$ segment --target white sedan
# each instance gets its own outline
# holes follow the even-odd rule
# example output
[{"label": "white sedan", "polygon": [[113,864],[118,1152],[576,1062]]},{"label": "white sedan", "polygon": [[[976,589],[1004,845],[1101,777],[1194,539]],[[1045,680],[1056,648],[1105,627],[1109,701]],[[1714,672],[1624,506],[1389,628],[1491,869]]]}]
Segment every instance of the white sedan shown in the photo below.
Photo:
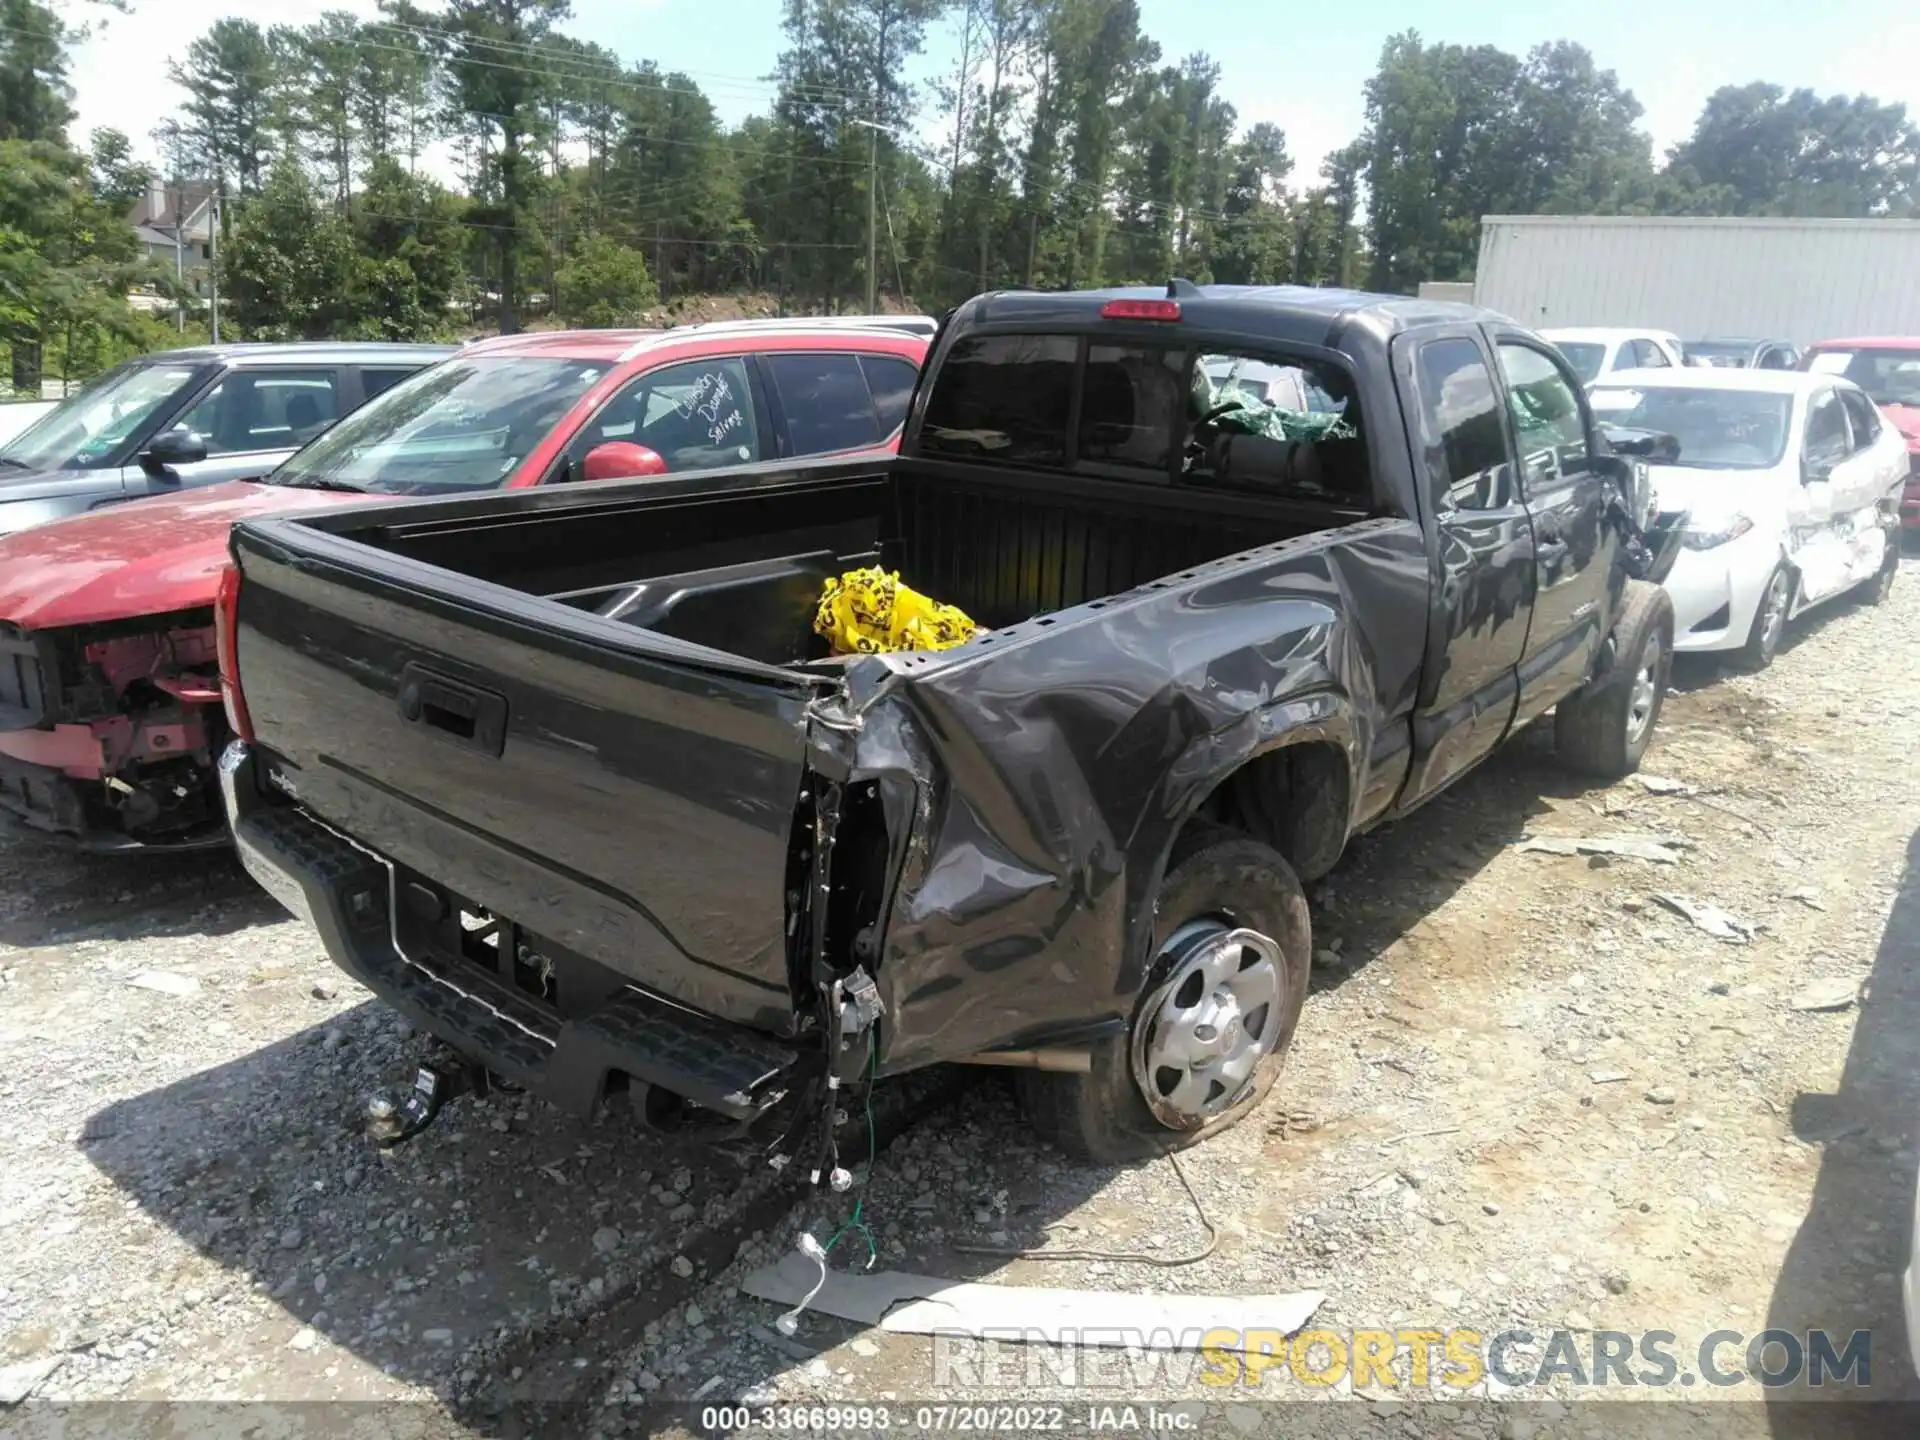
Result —
[{"label": "white sedan", "polygon": [[1682,343],[1672,332],[1616,327],[1550,328],[1539,333],[1559,350],[1582,383],[1589,386],[1619,371],[1660,368],[1680,368],[1686,365]]},{"label": "white sedan", "polygon": [[1681,554],[1665,582],[1675,609],[1676,651],[1740,651],[1755,668],[1771,663],[1788,620],[1809,607],[1860,586],[1873,586],[1876,600],[1890,589],[1899,561],[1898,501],[1908,464],[1905,442],[1859,387],[1833,376],[1781,371],[1664,368],[1608,375],[1588,392],[1596,419],[1604,425],[1661,433],[1677,440],[1677,454],[1651,464],[1660,511],[1688,511]]}]

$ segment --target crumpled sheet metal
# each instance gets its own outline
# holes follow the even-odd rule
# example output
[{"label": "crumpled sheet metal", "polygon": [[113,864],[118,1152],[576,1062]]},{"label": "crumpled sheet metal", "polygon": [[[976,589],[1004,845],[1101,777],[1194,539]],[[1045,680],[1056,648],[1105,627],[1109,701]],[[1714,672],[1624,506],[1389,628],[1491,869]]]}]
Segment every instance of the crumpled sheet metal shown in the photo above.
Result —
[{"label": "crumpled sheet metal", "polygon": [[[900,870],[877,976],[889,1013],[885,1068],[899,1070],[1042,1037],[1107,1033],[1124,1021],[1151,952],[1154,891],[1176,832],[1225,775],[1294,734],[1336,742],[1349,757],[1351,806],[1376,795],[1375,812],[1392,802],[1408,761],[1402,747],[1372,777],[1376,716],[1408,712],[1417,689],[1425,637],[1404,624],[1407,596],[1426,594],[1426,544],[1413,521],[1374,521],[1213,563],[1089,613],[1054,615],[1050,626],[1010,625],[964,657],[929,666],[924,657],[879,655],[854,662],[847,672],[849,706],[860,721],[853,776],[929,787],[924,834]],[[910,730],[926,750],[925,763],[908,758],[897,738]]]}]

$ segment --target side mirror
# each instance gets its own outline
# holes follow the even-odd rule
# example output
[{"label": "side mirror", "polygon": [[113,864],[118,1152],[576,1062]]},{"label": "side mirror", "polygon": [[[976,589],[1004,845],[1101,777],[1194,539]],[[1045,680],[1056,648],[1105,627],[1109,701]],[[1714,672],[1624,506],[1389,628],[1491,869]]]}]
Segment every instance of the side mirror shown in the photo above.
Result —
[{"label": "side mirror", "polygon": [[1666,432],[1612,425],[1603,423],[1599,428],[1610,449],[1616,454],[1658,462],[1677,462],[1680,456],[1680,445],[1676,436]]},{"label": "side mirror", "polygon": [[627,441],[610,441],[595,447],[583,458],[582,479],[589,481],[625,479],[667,474],[669,468],[664,458],[650,448]]},{"label": "side mirror", "polygon": [[157,476],[164,474],[173,467],[204,461],[208,455],[208,446],[205,438],[195,432],[177,427],[155,436],[138,458],[143,469]]}]

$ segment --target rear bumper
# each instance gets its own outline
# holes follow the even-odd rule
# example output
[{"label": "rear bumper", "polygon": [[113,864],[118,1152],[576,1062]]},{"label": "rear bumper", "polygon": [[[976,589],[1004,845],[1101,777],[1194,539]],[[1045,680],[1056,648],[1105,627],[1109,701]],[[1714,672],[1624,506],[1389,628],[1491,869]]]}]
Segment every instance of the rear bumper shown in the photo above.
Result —
[{"label": "rear bumper", "polygon": [[238,855],[247,871],[284,906],[315,927],[332,961],[422,1029],[496,1073],[574,1114],[589,1114],[618,1077],[668,1092],[735,1121],[750,1120],[779,1100],[800,1052],[766,1036],[675,1006],[628,985],[614,990],[577,1014],[561,1015],[462,962],[403,945],[395,864],[296,806],[264,792],[252,748],[234,741],[220,758],[220,784]]}]

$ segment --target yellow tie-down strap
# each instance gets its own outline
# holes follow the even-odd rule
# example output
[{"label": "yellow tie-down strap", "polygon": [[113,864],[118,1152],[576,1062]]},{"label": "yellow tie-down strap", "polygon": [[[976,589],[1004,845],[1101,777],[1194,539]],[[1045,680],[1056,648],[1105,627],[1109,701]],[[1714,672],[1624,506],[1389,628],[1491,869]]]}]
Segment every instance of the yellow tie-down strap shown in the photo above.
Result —
[{"label": "yellow tie-down strap", "polygon": [[814,620],[814,631],[829,640],[834,655],[946,649],[965,643],[977,632],[975,622],[957,607],[934,601],[901,582],[897,573],[873,567],[850,571],[826,582]]}]

